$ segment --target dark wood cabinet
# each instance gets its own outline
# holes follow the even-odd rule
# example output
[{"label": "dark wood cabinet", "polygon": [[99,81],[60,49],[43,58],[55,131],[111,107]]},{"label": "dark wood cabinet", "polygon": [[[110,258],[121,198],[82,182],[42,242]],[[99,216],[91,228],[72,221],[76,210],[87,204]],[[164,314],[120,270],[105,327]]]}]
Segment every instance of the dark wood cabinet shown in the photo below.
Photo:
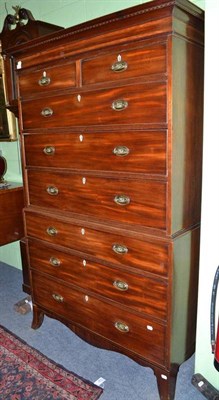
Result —
[{"label": "dark wood cabinet", "polygon": [[25,240],[23,244],[24,259],[28,261],[33,307],[33,328],[37,328],[42,324],[44,314],[59,319],[89,343],[126,354],[141,364],[152,367],[157,377],[161,400],[173,399],[178,366],[194,352],[198,276],[202,151],[203,57],[203,11],[185,0],[156,0],[151,2],[91,21],[9,49],[6,56],[13,59],[17,83],[25,192]]},{"label": "dark wood cabinet", "polygon": [[5,245],[18,240],[22,238],[24,234],[22,211],[24,203],[23,194],[23,188],[22,184],[10,182],[8,182],[8,186],[0,189],[0,218],[1,222],[0,239],[0,246]]},{"label": "dark wood cabinet", "polygon": [[4,69],[5,74],[4,81],[4,87],[6,102],[6,108],[13,112],[18,117],[18,106],[17,99],[18,95],[17,90],[14,58],[9,56],[6,50],[16,45],[19,45],[41,36],[47,35],[53,32],[63,29],[62,27],[40,21],[35,20],[30,10],[25,9],[18,6],[12,8],[16,10],[14,15],[8,13],[5,19],[3,28],[0,34],[0,48],[3,59]]}]

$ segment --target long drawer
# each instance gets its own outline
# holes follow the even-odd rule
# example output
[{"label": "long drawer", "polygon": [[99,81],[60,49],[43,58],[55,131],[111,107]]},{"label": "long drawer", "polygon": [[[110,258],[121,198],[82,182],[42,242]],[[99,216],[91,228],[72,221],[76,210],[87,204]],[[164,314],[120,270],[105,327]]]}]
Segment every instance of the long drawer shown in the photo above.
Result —
[{"label": "long drawer", "polygon": [[122,132],[118,131],[116,132],[87,132],[79,133],[33,134],[24,136],[26,160],[26,166],[35,166],[52,167],[74,169],[100,170],[157,174],[166,175],[167,154],[166,149],[166,131],[144,131]]},{"label": "long drawer", "polygon": [[[71,126],[81,126],[113,124],[128,124],[132,123],[149,124],[155,124],[153,123],[163,124],[167,122],[166,113],[166,103],[167,97],[166,90],[166,83],[162,82],[151,82],[139,84],[123,86],[114,88],[104,89],[94,91],[78,91],[78,93],[67,93],[64,95],[49,97],[43,97],[40,99],[35,99],[26,101],[22,101],[22,111],[23,129],[68,127]],[[142,104],[144,106],[142,112]]]},{"label": "long drawer", "polygon": [[160,229],[166,229],[166,183],[153,181],[139,180],[112,179],[106,178],[89,176],[81,176],[68,173],[47,172],[28,170],[28,181],[30,201],[31,205],[71,212],[91,216],[105,220],[115,220],[124,223],[133,224]]},{"label": "long drawer", "polygon": [[166,43],[158,43],[134,49],[120,49],[116,52],[113,52],[82,60],[82,81],[83,85],[91,84],[110,81],[114,81],[153,74],[164,73],[166,72],[167,68]]},{"label": "long drawer", "polygon": [[165,352],[166,336],[166,329],[163,325],[151,321],[150,319],[138,316],[131,312],[126,311],[117,305],[110,304],[87,294],[86,291],[80,291],[65,285],[59,283],[54,279],[46,277],[35,271],[31,271],[33,288],[33,299],[34,303],[62,318],[69,320],[67,322],[81,325],[117,344],[125,349],[129,349],[134,353],[144,357],[158,364],[165,365],[166,356]]},{"label": "long drawer", "polygon": [[56,278],[93,292],[123,304],[135,310],[160,319],[166,320],[167,312],[167,283],[160,279],[153,279],[137,274],[132,273],[93,262],[86,259],[75,256],[35,242],[29,241],[30,268],[31,268],[50,275]]},{"label": "long drawer", "polygon": [[47,216],[27,211],[25,214],[25,222],[28,237],[37,238],[55,245],[64,246],[81,252],[99,259],[107,261],[108,263],[136,269],[164,276],[168,275],[167,274],[169,259],[169,249],[168,244],[154,240],[148,241],[139,240],[128,237],[92,229],[84,225],[80,226],[65,222],[53,216]]}]

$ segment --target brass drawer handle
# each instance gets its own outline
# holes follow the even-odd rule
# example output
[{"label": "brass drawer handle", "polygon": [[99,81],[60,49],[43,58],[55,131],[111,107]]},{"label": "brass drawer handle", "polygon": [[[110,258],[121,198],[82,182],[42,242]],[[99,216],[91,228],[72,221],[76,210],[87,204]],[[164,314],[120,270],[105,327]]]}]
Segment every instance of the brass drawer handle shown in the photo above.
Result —
[{"label": "brass drawer handle", "polygon": [[129,153],[129,148],[125,146],[116,146],[113,150],[113,154],[117,156],[127,156]]},{"label": "brass drawer handle", "polygon": [[48,86],[50,84],[51,80],[50,78],[46,76],[46,72],[43,72],[43,76],[38,80],[38,84],[41,86]]},{"label": "brass drawer handle", "polygon": [[56,228],[52,227],[48,227],[46,231],[48,235],[52,236],[56,236],[58,232],[58,230]]},{"label": "brass drawer handle", "polygon": [[117,61],[113,63],[111,67],[111,70],[114,72],[121,72],[125,71],[128,67],[128,65],[126,61]]},{"label": "brass drawer handle", "polygon": [[55,152],[55,147],[51,146],[46,146],[43,150],[44,154],[49,155],[53,155]]},{"label": "brass drawer handle", "polygon": [[119,280],[115,280],[113,283],[113,286],[117,289],[121,291],[127,291],[129,286],[128,285],[127,283]]},{"label": "brass drawer handle", "polygon": [[120,111],[125,110],[128,106],[128,102],[122,99],[118,99],[118,100],[113,101],[112,105],[112,109],[116,111]]},{"label": "brass drawer handle", "polygon": [[48,194],[54,196],[58,195],[59,191],[58,188],[57,188],[53,186],[48,186],[50,187],[46,187],[48,188],[46,189]]},{"label": "brass drawer handle", "polygon": [[63,296],[62,296],[58,294],[54,293],[55,294],[52,294],[53,299],[58,302],[61,303],[65,300],[64,299]]},{"label": "brass drawer handle", "polygon": [[119,205],[124,206],[128,205],[130,202],[130,197],[126,195],[120,194],[118,196],[117,194],[114,198],[114,202]]},{"label": "brass drawer handle", "polygon": [[61,261],[57,258],[53,257],[51,257],[49,261],[51,265],[55,267],[59,267],[61,265]]},{"label": "brass drawer handle", "polygon": [[49,107],[44,107],[46,108],[42,109],[41,114],[43,117],[49,117],[53,115],[53,110]]},{"label": "brass drawer handle", "polygon": [[113,251],[118,254],[126,254],[128,253],[128,249],[125,245],[115,244],[112,247]]},{"label": "brass drawer handle", "polygon": [[116,329],[117,329],[121,332],[125,333],[129,332],[129,326],[126,324],[122,322],[118,321],[114,323],[114,325]]}]

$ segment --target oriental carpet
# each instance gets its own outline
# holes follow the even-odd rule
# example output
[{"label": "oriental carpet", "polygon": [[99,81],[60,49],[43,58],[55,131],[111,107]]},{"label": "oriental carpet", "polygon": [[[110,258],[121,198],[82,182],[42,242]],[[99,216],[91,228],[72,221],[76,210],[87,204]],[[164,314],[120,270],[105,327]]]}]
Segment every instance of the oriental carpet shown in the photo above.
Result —
[{"label": "oriental carpet", "polygon": [[5,328],[0,325],[0,399],[9,400],[95,400],[99,398],[102,393],[102,389],[90,382],[76,375],[72,372],[57,364],[35,349],[30,346]]}]

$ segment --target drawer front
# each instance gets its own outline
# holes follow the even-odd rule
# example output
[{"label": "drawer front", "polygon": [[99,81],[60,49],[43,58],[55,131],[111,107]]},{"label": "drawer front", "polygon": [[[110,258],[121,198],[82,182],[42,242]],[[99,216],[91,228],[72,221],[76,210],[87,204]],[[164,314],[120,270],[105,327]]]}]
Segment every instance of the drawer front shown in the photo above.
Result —
[{"label": "drawer front", "polygon": [[67,134],[46,134],[42,135],[38,134],[27,135],[23,138],[25,142],[26,166],[36,166],[93,170],[100,170],[157,174],[166,174],[166,131],[156,131],[142,132],[138,131],[130,132],[118,132],[108,132],[91,133],[83,132],[83,134],[77,133]]},{"label": "drawer front", "polygon": [[159,229],[165,229],[166,225],[166,184],[163,182],[128,180],[103,178],[88,176],[81,176],[70,174],[35,171],[29,170],[28,175],[28,180],[30,200],[31,205],[54,209],[92,216],[106,220],[115,220],[123,223],[136,224]]},{"label": "drawer front", "polygon": [[165,320],[167,312],[167,285],[164,281],[147,278],[141,275],[128,272],[108,267],[104,265],[87,260],[74,255],[65,253],[46,246],[39,245],[31,241],[29,243],[30,264],[31,268],[50,275],[56,278],[93,292],[123,304],[137,311]]},{"label": "drawer front", "polygon": [[32,270],[33,294],[33,301],[44,309],[52,312],[58,316],[74,323],[79,324],[97,333],[125,349],[129,349],[134,353],[138,354],[158,364],[165,364],[165,350],[166,346],[165,329],[163,325],[153,322],[147,319],[126,311],[118,306],[103,301],[92,296],[87,295],[85,291],[80,291],[70,287],[61,284],[52,279],[49,279]]},{"label": "drawer front", "polygon": [[124,267],[135,268],[160,275],[167,276],[169,257],[169,248],[166,244],[155,241],[151,242],[139,240],[110,233],[103,232],[89,228],[85,226],[79,226],[64,222],[56,218],[33,213],[29,212],[25,212],[25,220],[27,228],[27,235],[31,237],[40,239],[46,241],[55,245],[59,245],[68,247],[102,260]]},{"label": "drawer front", "polygon": [[[23,129],[44,128],[52,128],[74,126],[85,126],[93,125],[143,123],[151,124],[156,123],[166,123],[166,83],[152,83],[131,85],[108,89],[74,93],[57,96],[31,100],[22,102],[22,107]],[[142,112],[142,103],[144,106],[144,112]]]},{"label": "drawer front", "polygon": [[167,68],[166,51],[166,43],[160,43],[131,50],[123,50],[102,55],[101,56],[83,60],[82,63],[82,81],[84,85],[97,83],[110,81],[114,81],[153,74],[165,73]]},{"label": "drawer front", "polygon": [[74,62],[69,64],[54,66],[46,66],[43,68],[37,69],[30,71],[25,71],[20,70],[19,75],[19,86],[20,94],[21,98],[25,98],[32,97],[36,95],[43,96],[45,92],[48,92],[56,90],[63,90],[68,88],[75,87],[76,83],[76,67]]}]

